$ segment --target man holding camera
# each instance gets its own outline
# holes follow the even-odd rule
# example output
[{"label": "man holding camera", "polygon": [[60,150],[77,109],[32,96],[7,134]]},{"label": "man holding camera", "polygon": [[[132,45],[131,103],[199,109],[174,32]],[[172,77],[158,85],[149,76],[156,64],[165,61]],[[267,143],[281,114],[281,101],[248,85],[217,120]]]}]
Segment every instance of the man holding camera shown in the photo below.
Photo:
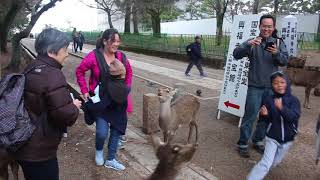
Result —
[{"label": "man holding camera", "polygon": [[[238,150],[241,157],[249,158],[250,156],[248,149],[248,142],[252,133],[252,127],[255,121],[261,106],[262,99],[263,95],[271,94],[270,80],[270,76],[273,72],[278,71],[278,67],[287,65],[288,61],[288,53],[283,41],[276,35],[277,31],[275,28],[275,18],[270,15],[262,15],[259,23],[260,35],[256,38],[247,40],[238,47],[234,49],[233,55],[235,59],[240,59],[244,57],[248,57],[250,62],[248,81],[248,87],[245,112],[240,129],[240,137],[238,143]],[[264,150],[264,146],[263,141],[268,123],[258,119],[255,132],[252,138],[253,146],[259,153],[263,154]]]}]

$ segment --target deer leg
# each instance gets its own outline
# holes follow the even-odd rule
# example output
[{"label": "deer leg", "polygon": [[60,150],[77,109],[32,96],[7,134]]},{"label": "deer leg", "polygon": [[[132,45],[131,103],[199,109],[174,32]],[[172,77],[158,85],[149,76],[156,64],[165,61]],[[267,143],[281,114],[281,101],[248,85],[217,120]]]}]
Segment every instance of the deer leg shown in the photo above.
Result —
[{"label": "deer leg", "polygon": [[164,142],[167,142],[168,138],[168,132],[164,131],[163,134]]},{"label": "deer leg", "polygon": [[12,161],[10,164],[12,173],[13,174],[13,178],[14,180],[18,180],[18,176],[19,166],[17,162],[16,161]]},{"label": "deer leg", "polygon": [[189,130],[188,139],[187,143],[190,144],[191,137],[193,133],[193,124],[191,121],[189,124]]},{"label": "deer leg", "polygon": [[305,95],[304,108],[310,109],[309,99],[310,97],[311,90],[312,88],[307,86],[305,89]]},{"label": "deer leg", "polygon": [[198,145],[197,141],[198,143],[198,126],[196,122],[195,122],[193,123],[196,130],[196,140],[195,145]]}]

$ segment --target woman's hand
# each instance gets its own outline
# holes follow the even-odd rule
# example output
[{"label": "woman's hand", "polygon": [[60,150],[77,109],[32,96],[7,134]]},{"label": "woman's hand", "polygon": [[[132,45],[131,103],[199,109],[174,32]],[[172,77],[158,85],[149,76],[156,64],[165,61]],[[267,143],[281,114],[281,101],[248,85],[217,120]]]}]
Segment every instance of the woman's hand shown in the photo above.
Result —
[{"label": "woman's hand", "polygon": [[263,105],[260,110],[260,115],[264,116],[268,116],[268,111],[265,105]]},{"label": "woman's hand", "polygon": [[84,95],[83,93],[83,97],[86,103],[90,98],[90,97],[89,93],[85,93]]},{"label": "woman's hand", "polygon": [[75,99],[74,101],[73,99],[73,104],[79,109],[80,109],[82,102],[77,99]]}]

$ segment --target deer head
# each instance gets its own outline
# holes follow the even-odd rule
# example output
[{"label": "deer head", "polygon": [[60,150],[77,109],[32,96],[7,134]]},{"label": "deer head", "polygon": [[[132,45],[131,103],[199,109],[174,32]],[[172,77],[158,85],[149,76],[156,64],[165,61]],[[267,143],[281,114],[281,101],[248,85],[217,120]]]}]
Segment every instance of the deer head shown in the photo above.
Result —
[{"label": "deer head", "polygon": [[171,101],[174,95],[177,93],[178,89],[171,90],[168,88],[159,88],[158,90],[158,94],[160,103],[163,103],[168,101],[169,100]]},{"label": "deer head", "polygon": [[151,134],[152,143],[155,149],[157,158],[160,160],[164,160],[171,164],[178,165],[182,164],[182,163],[190,161],[193,156],[193,155],[197,148],[197,144],[184,144],[176,143],[172,144],[169,142],[163,142],[158,136],[152,135]]}]

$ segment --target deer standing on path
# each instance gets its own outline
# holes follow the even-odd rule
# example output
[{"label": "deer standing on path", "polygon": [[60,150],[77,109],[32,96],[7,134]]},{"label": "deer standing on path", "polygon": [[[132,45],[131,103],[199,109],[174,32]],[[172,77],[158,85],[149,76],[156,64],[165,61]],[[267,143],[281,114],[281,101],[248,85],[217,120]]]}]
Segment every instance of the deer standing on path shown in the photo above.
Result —
[{"label": "deer standing on path", "polygon": [[[167,88],[158,89],[158,93],[160,104],[159,125],[163,133],[164,138],[164,142],[170,141],[175,134],[178,128],[183,125],[189,125],[189,133],[187,142],[189,143],[192,135],[194,127],[196,131],[196,144],[198,139],[198,133],[197,116],[199,111],[200,105],[199,100],[195,97],[189,94],[176,95],[177,89],[171,91]],[[172,100],[174,96],[176,97],[172,103]]]}]

